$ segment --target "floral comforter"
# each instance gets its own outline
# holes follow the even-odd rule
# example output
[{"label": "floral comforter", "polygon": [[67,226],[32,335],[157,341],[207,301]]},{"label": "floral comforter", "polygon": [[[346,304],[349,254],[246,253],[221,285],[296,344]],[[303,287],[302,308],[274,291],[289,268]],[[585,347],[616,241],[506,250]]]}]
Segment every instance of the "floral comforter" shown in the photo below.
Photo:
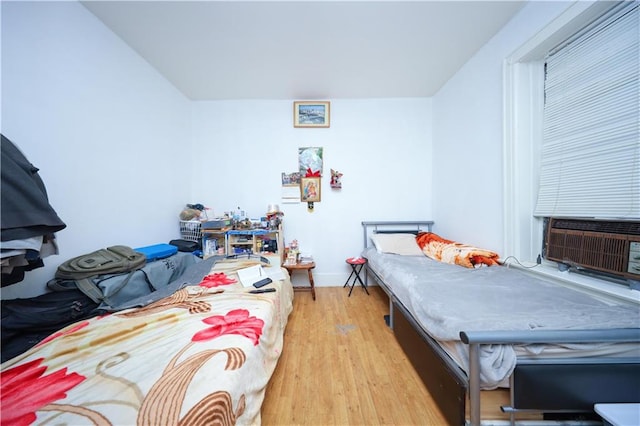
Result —
[{"label": "floral comforter", "polygon": [[247,264],[224,264],[218,263],[199,285],[186,287],[163,299],[146,306],[78,322],[50,336],[35,347],[1,366],[1,425],[54,424],[143,425],[259,424],[264,391],[281,354],[284,330],[292,308],[293,290],[287,274],[268,286],[277,288],[273,293],[252,294],[241,285],[234,270]]}]

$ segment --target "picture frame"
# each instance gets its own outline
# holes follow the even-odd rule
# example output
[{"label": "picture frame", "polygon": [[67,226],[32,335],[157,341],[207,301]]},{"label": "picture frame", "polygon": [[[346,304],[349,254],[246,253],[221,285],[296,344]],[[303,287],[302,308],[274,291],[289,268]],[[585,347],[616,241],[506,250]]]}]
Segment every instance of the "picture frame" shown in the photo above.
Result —
[{"label": "picture frame", "polygon": [[323,174],[323,147],[300,147],[298,150],[298,162],[299,172],[301,176],[307,176],[309,172],[314,173],[319,172],[319,176]]},{"label": "picture frame", "polygon": [[300,184],[300,201],[305,202],[321,202],[321,177],[301,177]]},{"label": "picture frame", "polygon": [[298,170],[298,172],[294,172],[288,173],[282,172],[281,174],[281,178],[282,186],[299,186],[300,184],[300,180],[301,174]]},{"label": "picture frame", "polygon": [[294,101],[294,127],[299,128],[330,128],[330,101]]}]

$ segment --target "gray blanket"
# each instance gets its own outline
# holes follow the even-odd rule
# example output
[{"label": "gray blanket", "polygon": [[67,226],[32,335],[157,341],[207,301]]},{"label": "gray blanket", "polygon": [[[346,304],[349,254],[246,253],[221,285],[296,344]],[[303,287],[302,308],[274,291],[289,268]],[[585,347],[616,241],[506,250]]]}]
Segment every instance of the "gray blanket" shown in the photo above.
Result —
[{"label": "gray blanket", "polygon": [[[487,267],[472,269],[438,262],[423,256],[404,256],[378,253],[373,249],[369,249],[362,254],[369,259],[369,265],[385,282],[392,290],[395,295],[429,334],[438,341],[446,342],[459,341],[459,331],[536,330],[635,328],[640,327],[640,308],[637,303],[620,301],[605,297],[600,298],[579,290],[557,284],[516,269],[504,267]],[[499,345],[483,348],[483,371],[485,388],[494,387],[508,376],[515,366],[516,354],[513,348]],[[462,360],[462,367],[466,369],[466,349],[455,349]],[[539,346],[528,348],[530,353],[540,353],[544,350]],[[495,374],[489,372],[495,368]]]}]

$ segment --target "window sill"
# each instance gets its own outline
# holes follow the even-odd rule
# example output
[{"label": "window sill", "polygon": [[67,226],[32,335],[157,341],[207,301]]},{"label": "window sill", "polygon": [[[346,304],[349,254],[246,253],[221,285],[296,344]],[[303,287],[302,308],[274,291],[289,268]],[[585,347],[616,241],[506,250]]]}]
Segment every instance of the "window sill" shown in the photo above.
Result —
[{"label": "window sill", "polygon": [[610,282],[605,280],[568,271],[559,271],[555,264],[543,263],[534,268],[530,268],[536,264],[522,266],[515,264],[509,264],[509,267],[521,269],[529,273],[547,278],[566,286],[580,289],[596,295],[604,295],[615,298],[640,304],[640,291],[632,289],[623,285]]}]

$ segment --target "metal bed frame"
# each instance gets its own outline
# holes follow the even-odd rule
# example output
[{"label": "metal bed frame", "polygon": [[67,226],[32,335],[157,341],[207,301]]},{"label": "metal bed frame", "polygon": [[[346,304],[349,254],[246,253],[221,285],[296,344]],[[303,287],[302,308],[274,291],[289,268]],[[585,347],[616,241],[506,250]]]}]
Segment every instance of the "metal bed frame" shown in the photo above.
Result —
[{"label": "metal bed frame", "polygon": [[[376,274],[367,262],[365,277],[372,276],[389,297],[390,325],[397,339],[449,423],[454,425],[467,424],[466,413],[467,396],[469,403],[469,425],[481,425],[480,380],[480,349],[482,345],[503,344],[627,342],[640,343],[640,329],[516,331],[488,331],[460,332],[460,340],[468,345],[469,371],[468,376],[414,318],[381,277]],[[516,413],[537,412],[549,418],[558,413],[593,413],[594,403],[614,402],[619,403],[640,401],[640,358],[582,358],[534,360],[519,358],[514,372],[510,378],[510,406],[500,408],[509,415],[511,425],[516,423]],[[363,221],[364,247],[368,248],[370,233],[416,233],[422,231],[432,231],[433,221]]]},{"label": "metal bed frame", "polygon": [[[431,232],[434,221],[362,221],[364,242],[363,247],[366,249],[369,245],[369,237],[370,233],[405,233],[416,234],[422,231]],[[365,264],[365,279],[368,285],[368,276],[372,275],[389,298],[389,327],[394,330],[394,304],[395,298],[386,284],[374,271],[370,269],[368,264]]]}]

